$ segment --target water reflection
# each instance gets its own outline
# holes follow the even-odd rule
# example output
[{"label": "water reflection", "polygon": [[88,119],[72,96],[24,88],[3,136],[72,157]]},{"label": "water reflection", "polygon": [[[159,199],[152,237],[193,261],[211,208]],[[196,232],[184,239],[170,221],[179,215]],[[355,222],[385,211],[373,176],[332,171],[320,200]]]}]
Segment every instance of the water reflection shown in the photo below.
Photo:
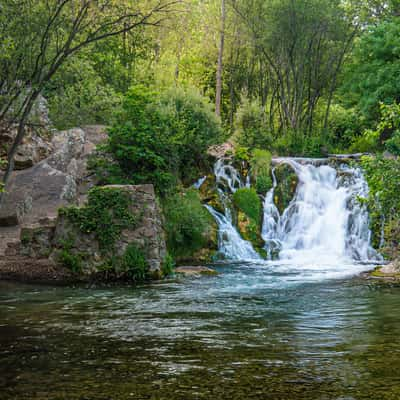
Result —
[{"label": "water reflection", "polygon": [[361,279],[324,280],[308,272],[300,274],[286,266],[237,265],[220,267],[221,275],[182,282],[172,282],[139,288],[86,289],[82,288],[50,288],[0,284],[0,391],[2,399],[200,399],[400,399],[400,337],[400,288],[372,285]]}]

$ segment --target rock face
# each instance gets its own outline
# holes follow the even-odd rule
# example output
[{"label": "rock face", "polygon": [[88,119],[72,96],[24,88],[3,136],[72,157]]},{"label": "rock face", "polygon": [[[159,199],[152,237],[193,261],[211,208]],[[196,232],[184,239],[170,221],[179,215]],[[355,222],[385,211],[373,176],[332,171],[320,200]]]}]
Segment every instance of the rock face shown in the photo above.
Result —
[{"label": "rock face", "polygon": [[[52,251],[52,257],[57,261],[59,252],[68,241],[68,252],[81,258],[83,268],[82,272],[86,274],[95,273],[109,262],[110,257],[123,257],[129,245],[134,245],[141,250],[148,264],[150,275],[157,276],[160,272],[167,253],[166,244],[162,224],[161,213],[159,209],[153,185],[146,185],[113,185],[101,187],[105,189],[112,189],[124,192],[129,196],[129,212],[137,217],[137,223],[123,229],[115,244],[113,253],[103,253],[95,234],[84,232],[65,216],[60,216],[55,227],[49,250]],[[44,252],[39,240],[29,244],[31,249],[35,247]],[[37,238],[45,236],[47,232],[42,232]]]},{"label": "rock face", "polygon": [[274,192],[274,202],[281,215],[288,206],[293,198],[296,191],[297,186],[298,182],[298,178],[296,174],[290,165],[286,164],[279,164],[275,169],[275,176],[277,181],[277,185]]},{"label": "rock face", "polygon": [[[51,270],[51,276],[56,275],[57,268],[65,274],[65,269],[59,265],[58,254],[62,243],[68,232],[75,238],[71,252],[85,254],[84,261],[85,273],[96,272],[98,266],[104,263],[104,255],[100,253],[99,245],[93,234],[85,234],[64,217],[59,217],[58,210],[63,207],[84,205],[87,200],[87,192],[98,183],[87,167],[88,158],[106,137],[104,126],[89,126],[55,133],[46,140],[42,153],[42,141],[35,142],[31,137],[27,139],[24,155],[30,160],[23,163],[24,168],[13,172],[0,211],[0,279],[3,275],[2,271],[8,271],[6,262],[13,260],[13,272],[7,276],[15,276],[19,273],[25,274],[30,265],[33,271],[41,271],[41,265],[46,265],[47,271]],[[140,215],[140,224],[124,229],[115,245],[117,257],[122,255],[128,246],[132,243],[142,251],[151,271],[155,275],[161,271],[162,263],[166,256],[166,247],[162,225],[162,219],[152,184],[137,186],[112,186],[129,194],[129,207],[133,214]],[[25,151],[28,146],[33,150],[29,154]],[[23,268],[16,268],[19,259]]]},{"label": "rock face", "polygon": [[[26,127],[26,133],[21,145],[19,147],[15,159],[15,170],[21,170],[26,169],[31,167],[47,157],[52,151],[51,141],[52,131],[50,121],[48,115],[47,102],[41,95],[35,104],[28,124]],[[13,125],[8,130],[0,126],[0,156],[5,158],[7,150],[13,141],[17,133],[17,127]]]},{"label": "rock face", "polygon": [[0,211],[0,226],[11,226],[21,224],[34,224],[45,218],[55,218],[59,207],[69,204],[78,203],[80,194],[79,186],[88,179],[87,164],[87,157],[93,150],[95,145],[87,139],[85,132],[81,129],[71,129],[71,130],[55,133],[51,141],[52,154],[32,167],[21,171],[15,171],[10,180]]}]

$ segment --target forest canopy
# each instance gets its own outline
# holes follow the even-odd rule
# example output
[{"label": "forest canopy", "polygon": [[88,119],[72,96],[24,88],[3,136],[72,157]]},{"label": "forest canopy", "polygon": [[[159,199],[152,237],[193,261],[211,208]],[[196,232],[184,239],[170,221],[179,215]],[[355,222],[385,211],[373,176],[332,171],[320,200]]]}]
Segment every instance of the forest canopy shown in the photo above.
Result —
[{"label": "forest canopy", "polygon": [[[126,166],[118,149],[125,140],[126,124],[131,120],[131,133],[137,131],[135,109],[129,116],[126,109],[141,86],[141,101],[147,101],[145,108],[157,108],[153,118],[144,128],[152,139],[162,136],[157,153],[167,151],[169,155],[155,169],[164,172],[153,179],[193,179],[190,164],[203,164],[205,147],[231,137],[237,146],[265,149],[277,154],[302,155],[321,155],[334,152],[396,150],[398,117],[394,113],[400,100],[399,74],[400,70],[400,6],[398,1],[350,0],[216,0],[196,1],[141,0],[136,2],[125,0],[102,1],[52,0],[3,0],[0,6],[0,125],[19,125],[20,133],[9,152],[8,165],[12,171],[13,155],[20,142],[27,124],[34,124],[31,111],[40,94],[48,100],[51,120],[57,129],[99,123],[111,126],[109,150],[121,161],[119,168],[123,171]],[[139,164],[141,169],[151,167],[151,171],[143,172],[138,182],[155,171],[150,141]],[[147,146],[144,139],[139,146]],[[189,170],[181,169],[188,164]]]}]

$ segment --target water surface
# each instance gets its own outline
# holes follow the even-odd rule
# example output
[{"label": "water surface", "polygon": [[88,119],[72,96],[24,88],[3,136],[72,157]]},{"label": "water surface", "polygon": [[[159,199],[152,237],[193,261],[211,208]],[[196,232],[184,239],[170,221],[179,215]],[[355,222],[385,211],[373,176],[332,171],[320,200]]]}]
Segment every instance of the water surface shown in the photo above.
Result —
[{"label": "water surface", "polygon": [[0,283],[0,399],[91,399],[241,399],[280,399],[284,400],[341,399],[400,399],[400,287],[384,285],[349,276],[367,267],[345,266],[330,268],[278,265],[235,264],[216,268],[221,272],[219,276],[149,285],[138,288],[56,288]]}]

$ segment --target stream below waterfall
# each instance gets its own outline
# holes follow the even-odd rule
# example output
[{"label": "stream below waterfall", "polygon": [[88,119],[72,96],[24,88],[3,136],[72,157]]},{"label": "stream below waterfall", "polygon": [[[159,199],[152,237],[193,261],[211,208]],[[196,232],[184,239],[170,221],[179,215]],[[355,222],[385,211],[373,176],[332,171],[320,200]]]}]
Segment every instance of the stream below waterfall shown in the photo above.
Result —
[{"label": "stream below waterfall", "polygon": [[49,288],[0,283],[0,391],[2,400],[84,400],[156,399],[169,400],[216,399],[239,400],[258,399],[303,400],[324,399],[391,400],[400,398],[400,287],[384,285],[359,278],[331,279],[322,272],[306,272],[281,266],[237,263],[218,267],[219,276],[149,285],[137,288]]}]

